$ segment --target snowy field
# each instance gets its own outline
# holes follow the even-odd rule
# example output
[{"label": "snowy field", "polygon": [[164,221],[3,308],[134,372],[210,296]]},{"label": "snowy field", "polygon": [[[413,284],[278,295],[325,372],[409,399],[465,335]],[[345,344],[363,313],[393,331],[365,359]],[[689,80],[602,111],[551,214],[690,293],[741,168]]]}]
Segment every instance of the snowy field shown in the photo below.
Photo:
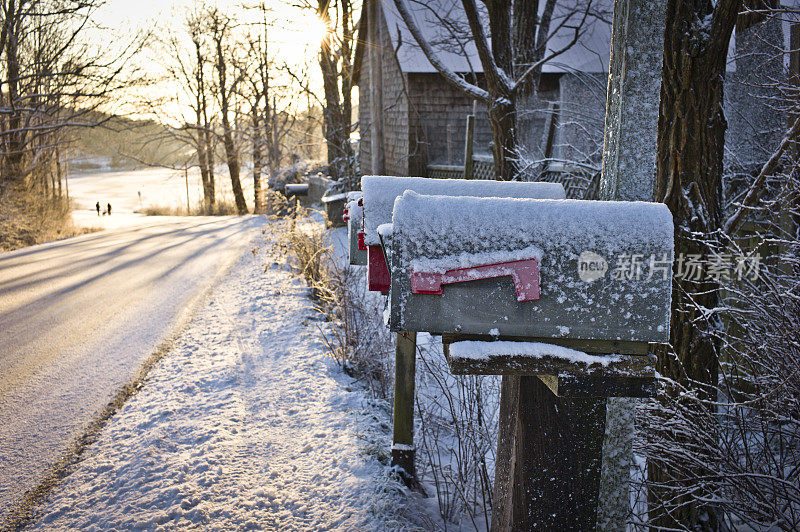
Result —
[{"label": "snowy field", "polygon": [[[187,208],[187,185],[183,170],[177,171],[160,168],[147,168],[136,170],[116,170],[85,172],[77,172],[69,177],[69,191],[73,206],[73,218],[78,225],[85,227],[115,228],[136,225],[144,216],[136,212],[148,207]],[[188,170],[188,200],[193,209],[202,202],[202,186],[198,167]],[[231,185],[227,172],[221,167],[217,169],[216,188],[218,200],[232,199]],[[253,185],[251,176],[247,173],[247,169],[243,168],[241,177],[244,194],[249,206],[252,206]],[[102,212],[109,202],[112,206],[112,216],[98,216],[95,208],[96,202],[100,202]]]},{"label": "snowy field", "polygon": [[178,528],[301,530],[404,530],[429,528],[409,521],[414,503],[390,477],[385,463],[390,442],[390,415],[324,354],[320,332],[325,326],[308,298],[306,285],[268,257],[262,237],[251,252],[245,253],[183,332],[171,353],[154,369],[144,387],[112,419],[69,476],[55,488],[28,528],[93,530]]}]

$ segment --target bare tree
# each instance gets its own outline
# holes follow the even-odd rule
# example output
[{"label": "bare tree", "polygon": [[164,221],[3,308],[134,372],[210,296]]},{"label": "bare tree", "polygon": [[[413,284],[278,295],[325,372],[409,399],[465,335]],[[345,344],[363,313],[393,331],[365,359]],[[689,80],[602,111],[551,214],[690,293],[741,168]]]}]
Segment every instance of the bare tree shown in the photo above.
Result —
[{"label": "bare tree", "polygon": [[253,167],[252,172],[254,187],[254,212],[260,214],[263,210],[263,204],[261,176],[265,160],[267,144],[266,140],[266,127],[270,120],[271,109],[270,95],[271,69],[272,65],[269,55],[269,41],[268,37],[269,23],[267,18],[268,10],[263,2],[254,7],[261,18],[253,27],[246,37],[248,53],[248,61],[241,65],[245,92],[244,97],[249,103],[249,112],[251,125],[250,134]]},{"label": "bare tree", "polygon": [[355,175],[355,160],[350,138],[353,129],[352,112],[353,67],[355,58],[356,18],[358,11],[358,3],[351,0],[302,0],[298,5],[313,12],[327,29],[321,41],[318,61],[323,83],[323,97],[319,97],[316,90],[308,85],[303,76],[290,69],[290,73],[311,99],[317,102],[322,108],[323,118],[322,128],[327,154],[328,171],[332,178],[339,181],[338,188],[349,190],[358,188],[359,183]]},{"label": "bare tree", "polygon": [[[484,74],[485,89],[453,71],[444,63],[418,26],[405,0],[395,0],[395,4],[409,30],[431,64],[452,84],[470,97],[483,103],[487,106],[492,133],[495,179],[511,180],[517,177],[519,148],[516,131],[517,121],[517,101],[519,97],[532,95],[537,90],[542,66],[575,45],[587,27],[590,18],[594,16],[592,0],[573,3],[556,21],[552,16],[558,4],[556,0],[545,0],[542,4],[537,0],[486,0],[484,17],[475,0],[462,0],[463,8]],[[569,36],[566,42],[548,51],[548,46],[558,32]],[[489,33],[483,23],[488,19]]]},{"label": "bare tree", "polygon": [[213,127],[209,119],[206,71],[207,60],[204,53],[202,23],[196,13],[187,18],[187,24],[194,49],[194,109],[196,118],[195,141],[204,193],[204,202],[205,212],[209,214],[213,213],[215,202],[215,183],[214,166],[215,162],[214,145],[212,138]]},{"label": "bare tree", "polygon": [[248,211],[240,179],[241,167],[239,149],[236,140],[236,134],[231,118],[231,114],[236,112],[232,103],[242,77],[234,70],[229,70],[233,63],[230,46],[232,27],[232,20],[218,8],[214,7],[207,10],[206,15],[208,27],[208,33],[212,45],[216,78],[216,86],[220,118],[222,130],[221,135],[238,214],[246,214]]},{"label": "bare tree", "polygon": [[62,159],[71,128],[96,126],[91,112],[108,100],[109,94],[127,84],[122,75],[127,60],[140,43],[136,41],[104,55],[83,40],[92,14],[100,2],[63,0],[2,0],[0,6],[0,129],[0,196],[8,185],[24,185],[53,193],[61,190]]},{"label": "bare tree", "polygon": [[[759,20],[781,18],[791,11],[770,0],[670,1],[668,5],[659,126],[656,199],[666,203],[674,215],[676,264],[670,346],[657,352],[666,393],[645,408],[647,435],[641,440],[648,460],[649,502],[647,521],[650,526],[686,530],[716,530],[723,526],[794,529],[800,526],[800,499],[798,491],[800,416],[798,397],[797,291],[799,283],[797,216],[798,199],[797,160],[791,148],[799,132],[796,87],[778,77],[765,80],[777,87],[779,95],[769,98],[790,120],[771,124],[783,138],[739,192],[729,187],[730,197],[724,195],[723,151],[727,124],[723,111],[724,84],[729,43],[734,27],[743,32]],[[786,53],[782,39],[765,53],[779,58]],[[698,274],[686,274],[691,260]]]}]

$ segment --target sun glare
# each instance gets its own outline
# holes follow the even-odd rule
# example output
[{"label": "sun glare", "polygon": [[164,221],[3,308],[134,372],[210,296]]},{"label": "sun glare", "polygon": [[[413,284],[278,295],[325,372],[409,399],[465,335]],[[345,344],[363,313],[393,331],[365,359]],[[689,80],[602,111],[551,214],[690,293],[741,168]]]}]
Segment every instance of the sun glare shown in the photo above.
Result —
[{"label": "sun glare", "polygon": [[310,15],[301,22],[305,27],[301,29],[305,38],[306,43],[310,46],[317,47],[321,44],[326,35],[329,33],[330,29],[328,25],[316,15]]}]

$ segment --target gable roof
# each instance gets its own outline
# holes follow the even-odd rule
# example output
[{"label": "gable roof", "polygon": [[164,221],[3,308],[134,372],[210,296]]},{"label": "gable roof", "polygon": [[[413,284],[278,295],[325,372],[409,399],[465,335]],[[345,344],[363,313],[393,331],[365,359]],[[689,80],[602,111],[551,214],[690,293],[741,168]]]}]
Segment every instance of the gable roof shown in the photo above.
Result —
[{"label": "gable roof", "polygon": [[[445,65],[455,72],[463,74],[483,72],[460,0],[406,0],[408,7],[421,31]],[[570,71],[607,72],[610,52],[610,24],[597,16],[588,18],[584,32],[577,44],[544,65],[543,72],[566,72]],[[436,69],[427,59],[397,10],[392,0],[379,0],[384,21],[401,70],[405,73],[437,73]],[[362,13],[356,50],[354,77],[357,81],[368,40],[366,13]],[[571,11],[569,7],[580,0],[559,0],[553,17],[552,28],[564,22]],[[572,39],[571,30],[562,27],[548,43],[548,53],[563,47]],[[602,0],[595,3],[600,5],[606,15],[610,14],[611,0]],[[545,5],[542,1],[540,9]]]},{"label": "gable roof", "polygon": [[[460,74],[481,73],[483,69],[470,33],[460,0],[405,0],[421,31],[447,67]],[[576,44],[544,65],[543,72],[548,73],[585,72],[592,73],[607,73],[611,46],[611,18],[614,0],[594,0],[595,16],[588,18],[583,33]],[[437,73],[436,69],[427,59],[397,10],[393,0],[378,0],[401,71],[405,73]],[[359,76],[367,41],[367,15],[363,12],[359,26],[353,77],[356,85]],[[580,5],[581,0],[558,0],[551,27],[556,28],[572,11],[571,6]],[[548,54],[563,47],[572,39],[572,30],[563,27],[548,41]],[[735,50],[736,36],[734,32],[729,44],[727,72],[736,72]],[[784,15],[782,22],[786,50],[789,46],[789,22],[797,23],[798,14]],[[783,0],[784,7],[794,7],[800,4],[800,0]],[[784,54],[784,62],[788,67],[788,54]],[[540,2],[540,11],[545,3]]]},{"label": "gable roof", "polygon": [[[460,0],[436,0],[424,3],[417,0],[406,0],[420,29],[445,63],[453,70],[460,73],[481,72],[482,68],[477,54]],[[587,19],[583,34],[577,44],[544,65],[543,72],[563,72],[576,70],[587,72],[607,72],[610,52],[611,24],[593,15]],[[398,60],[403,71],[411,73],[431,73],[436,72],[414,39],[391,0],[382,0],[384,16],[389,29],[393,47],[398,50]],[[558,0],[550,28],[556,29],[560,23],[577,23],[580,19],[571,8],[581,0]],[[567,45],[572,40],[572,30],[562,27],[553,36],[547,46],[548,54]],[[611,1],[595,2],[606,15],[610,15]],[[454,38],[463,46],[459,48],[445,42]],[[540,2],[539,10],[543,10],[545,2]],[[449,27],[443,27],[443,20]]]}]

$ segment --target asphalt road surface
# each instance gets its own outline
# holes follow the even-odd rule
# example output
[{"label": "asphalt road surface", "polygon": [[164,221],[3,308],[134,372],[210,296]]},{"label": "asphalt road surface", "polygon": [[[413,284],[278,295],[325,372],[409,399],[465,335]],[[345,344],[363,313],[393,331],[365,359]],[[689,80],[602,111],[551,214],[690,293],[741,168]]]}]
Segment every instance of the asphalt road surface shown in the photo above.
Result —
[{"label": "asphalt road surface", "polygon": [[190,308],[247,248],[260,223],[257,217],[173,218],[152,217],[133,225],[0,254],[0,526],[26,491],[38,485],[50,467],[143,364],[186,318]]}]

